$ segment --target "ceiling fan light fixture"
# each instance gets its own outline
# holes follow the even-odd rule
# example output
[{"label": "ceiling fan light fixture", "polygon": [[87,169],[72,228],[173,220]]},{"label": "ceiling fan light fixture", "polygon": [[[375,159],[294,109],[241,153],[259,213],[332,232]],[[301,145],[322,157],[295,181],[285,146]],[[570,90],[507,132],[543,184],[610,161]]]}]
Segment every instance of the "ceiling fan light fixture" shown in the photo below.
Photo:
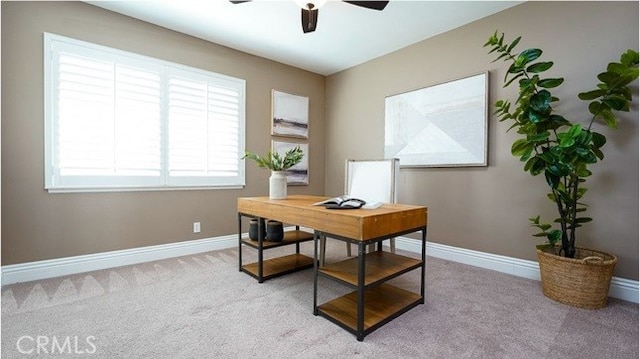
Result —
[{"label": "ceiling fan light fixture", "polygon": [[295,3],[300,7],[305,10],[316,10],[323,6],[328,0],[294,0]]},{"label": "ceiling fan light fixture", "polygon": [[[323,6],[328,0],[293,0],[301,9],[301,21],[303,33],[315,32],[318,20],[319,8]],[[382,11],[390,1],[356,1],[342,0],[343,2],[369,9]],[[253,1],[251,0],[228,0],[234,4],[238,4]]]}]

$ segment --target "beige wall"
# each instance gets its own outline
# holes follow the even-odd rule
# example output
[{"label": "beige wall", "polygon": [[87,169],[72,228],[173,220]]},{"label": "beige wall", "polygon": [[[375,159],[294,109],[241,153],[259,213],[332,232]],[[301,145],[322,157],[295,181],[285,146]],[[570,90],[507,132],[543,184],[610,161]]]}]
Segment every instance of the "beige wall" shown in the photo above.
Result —
[{"label": "beige wall", "polygon": [[[506,33],[508,40],[523,35],[519,49],[538,47],[544,50],[543,59],[556,62],[548,76],[564,76],[566,81],[554,94],[562,100],[557,109],[571,119],[588,119],[585,103],[576,98],[578,92],[589,90],[596,84],[595,76],[629,47],[638,50],[638,2],[528,2],[329,77],[327,81],[326,144],[326,162],[325,191],[327,195],[341,194],[345,158],[377,158],[383,156],[384,134],[384,97],[485,71],[490,71],[490,104],[501,98],[517,98],[516,89],[503,89],[501,82],[506,68],[504,62],[490,63],[494,58],[482,46],[496,29]],[[504,133],[509,126],[491,118],[489,133],[489,166],[484,168],[439,168],[401,169],[399,201],[429,206],[429,241],[512,257],[535,260],[535,240],[526,219],[539,213],[548,219],[556,218],[553,205],[545,196],[547,192],[543,178],[533,178],[523,171],[518,159],[509,154],[516,133]],[[620,257],[615,275],[638,280],[638,81],[633,85],[635,99],[631,113],[623,115],[618,132],[598,128],[610,137],[604,151],[607,159],[593,168],[594,174],[588,183],[589,191],[585,198],[594,221],[579,230],[580,245],[610,251]]]},{"label": "beige wall", "polygon": [[[43,31],[117,48],[245,79],[247,94],[247,148],[261,153],[270,148],[271,89],[278,89],[310,97],[310,186],[289,186],[289,193],[322,193],[324,188],[324,95],[325,77],[233,50],[146,23],[80,2],[2,2],[2,139],[2,261],[3,265],[227,235],[237,232],[236,197],[268,194],[268,171],[247,162],[247,186],[242,190],[216,190],[51,194],[44,190],[43,157]],[[191,224],[196,221],[202,222],[202,233],[193,234]]]},{"label": "beige wall", "polygon": [[[47,31],[247,79],[247,147],[261,152],[270,146],[270,90],[274,88],[310,96],[310,186],[289,187],[290,193],[342,194],[344,158],[375,158],[383,156],[384,97],[484,71],[490,71],[490,102],[515,95],[513,89],[501,89],[504,63],[493,63],[482,46],[495,28],[505,32],[511,38],[521,34],[524,38],[521,46],[542,47],[545,59],[557,62],[551,74],[566,77],[557,94],[564,102],[557,108],[572,118],[586,118],[587,112],[574,95],[595,85],[595,75],[627,48],[638,48],[638,3],[529,2],[327,78],[320,76],[223,47],[78,2],[2,2],[2,265],[225,235],[236,232],[235,201],[238,196],[266,195],[268,172],[247,163],[247,187],[243,190],[227,190],[73,194],[48,194],[43,188],[43,97],[42,32]],[[541,178],[531,178],[508,152],[515,134],[504,132],[508,126],[490,119],[488,168],[402,169],[400,177],[400,201],[430,206],[429,241],[502,255],[535,260],[532,233],[526,219],[539,213],[554,219],[553,206],[544,196],[546,189]],[[605,149],[606,161],[595,167],[587,198],[594,221],[580,231],[582,245],[608,250],[618,255],[620,260],[615,275],[638,280],[638,101],[629,115],[625,115],[618,132],[602,131],[611,135]],[[191,223],[200,220],[203,232],[198,235],[191,234]]]}]

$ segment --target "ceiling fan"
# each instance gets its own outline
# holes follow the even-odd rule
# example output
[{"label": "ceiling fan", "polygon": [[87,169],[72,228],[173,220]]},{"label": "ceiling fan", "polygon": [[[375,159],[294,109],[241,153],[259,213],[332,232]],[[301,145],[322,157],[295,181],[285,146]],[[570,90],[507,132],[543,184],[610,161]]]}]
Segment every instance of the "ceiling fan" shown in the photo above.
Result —
[{"label": "ceiling fan", "polygon": [[[328,0],[317,0],[313,1],[309,0],[295,0],[301,7],[301,14],[302,28],[304,33],[315,32],[318,19],[318,9]],[[352,1],[342,0],[343,2],[369,9],[381,11],[386,7],[389,1]],[[238,4],[253,1],[251,0],[228,0],[234,4]]]}]

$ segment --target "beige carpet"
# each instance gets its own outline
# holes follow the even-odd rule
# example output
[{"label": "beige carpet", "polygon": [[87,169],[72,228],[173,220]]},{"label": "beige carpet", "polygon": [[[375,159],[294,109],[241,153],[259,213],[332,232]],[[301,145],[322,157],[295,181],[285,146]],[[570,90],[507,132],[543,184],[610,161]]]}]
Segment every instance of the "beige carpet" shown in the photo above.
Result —
[{"label": "beige carpet", "polygon": [[[133,358],[522,358],[638,358],[638,305],[613,299],[606,308],[594,311],[573,308],[550,301],[542,295],[538,282],[433,258],[427,258],[426,303],[410,310],[358,342],[354,336],[324,318],[312,315],[313,287],[312,270],[302,271],[258,284],[256,280],[238,271],[236,248],[173,259],[2,287],[2,358],[52,357]],[[347,291],[343,286],[321,278],[319,304]],[[415,271],[393,281],[396,285],[413,290],[419,289],[419,271]],[[344,245],[336,241],[328,241],[328,261],[344,256]],[[292,247],[266,251],[268,257],[293,251]],[[246,262],[256,258],[255,251],[245,248],[243,252]],[[312,254],[312,243],[304,243],[303,253]]]}]

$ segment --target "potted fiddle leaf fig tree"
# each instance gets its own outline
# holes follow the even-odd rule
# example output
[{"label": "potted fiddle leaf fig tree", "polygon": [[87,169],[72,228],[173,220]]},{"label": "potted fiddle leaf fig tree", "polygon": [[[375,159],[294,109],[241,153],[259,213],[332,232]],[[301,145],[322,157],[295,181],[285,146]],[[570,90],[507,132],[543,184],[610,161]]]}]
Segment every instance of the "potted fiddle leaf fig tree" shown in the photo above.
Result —
[{"label": "potted fiddle leaf fig tree", "polygon": [[520,36],[509,42],[496,31],[485,44],[497,57],[494,61],[503,60],[509,64],[503,82],[505,87],[516,84],[519,90],[517,99],[513,102],[501,99],[496,102],[494,115],[502,122],[507,120],[520,136],[511,146],[511,153],[524,163],[524,170],[534,176],[543,176],[550,192],[546,195],[556,206],[558,215],[553,225],[542,220],[539,215],[529,219],[532,226],[539,230],[533,236],[546,238],[546,243],[537,247],[543,293],[548,297],[562,303],[585,308],[598,308],[606,306],[610,282],[617,259],[615,255],[582,247],[576,245],[578,228],[593,219],[586,216],[587,205],[582,201],[587,189],[584,184],[591,175],[590,167],[605,158],[602,149],[606,142],[606,135],[595,131],[593,124],[600,122],[612,129],[617,129],[617,113],[629,111],[632,100],[632,89],[629,85],[638,78],[638,51],[627,50],[620,57],[620,62],[609,63],[605,71],[597,75],[599,82],[595,88],[578,94],[578,99],[586,101],[590,116],[582,121],[573,121],[555,112],[553,105],[560,100],[550,92],[563,83],[564,78],[547,78],[542,75],[554,65],[552,61],[538,61],[544,51],[537,48],[529,48],[519,52],[514,50],[520,41]]},{"label": "potted fiddle leaf fig tree", "polygon": [[285,152],[284,156],[275,151],[268,151],[266,155],[262,156],[246,150],[243,159],[247,158],[255,161],[258,166],[262,168],[266,168],[272,170],[269,182],[269,195],[270,199],[284,199],[287,195],[287,180],[285,175],[283,172],[299,163],[303,159],[304,154],[299,145]]}]

